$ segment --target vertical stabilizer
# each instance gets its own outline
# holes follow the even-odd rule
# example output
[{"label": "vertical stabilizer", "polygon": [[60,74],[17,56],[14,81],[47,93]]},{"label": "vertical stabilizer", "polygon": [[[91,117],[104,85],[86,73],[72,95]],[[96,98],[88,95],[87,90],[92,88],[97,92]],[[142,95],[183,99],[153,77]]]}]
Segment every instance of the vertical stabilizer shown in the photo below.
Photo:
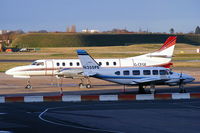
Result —
[{"label": "vertical stabilizer", "polygon": [[83,68],[84,74],[86,76],[91,76],[96,74],[96,71],[100,69],[100,67],[98,63],[84,50],[77,50],[77,53]]}]

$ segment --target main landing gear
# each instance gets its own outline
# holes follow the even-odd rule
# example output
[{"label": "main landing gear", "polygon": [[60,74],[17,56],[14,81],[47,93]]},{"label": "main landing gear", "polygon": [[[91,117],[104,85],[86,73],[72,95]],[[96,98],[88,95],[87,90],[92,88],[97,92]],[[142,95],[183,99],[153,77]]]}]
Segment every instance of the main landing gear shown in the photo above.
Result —
[{"label": "main landing gear", "polygon": [[81,83],[79,83],[79,87],[82,88],[92,88],[91,81],[90,82],[89,77],[84,78],[86,79],[86,83],[85,85],[84,80],[85,79],[81,78]]},{"label": "main landing gear", "polygon": [[[139,84],[138,93],[141,94],[147,94],[147,92],[146,92],[144,87],[143,84]],[[150,92],[151,94],[155,94],[156,93],[155,89],[155,85],[154,84],[150,84]]]},{"label": "main landing gear", "polygon": [[139,84],[138,93],[141,94],[146,94],[146,92],[142,84]]},{"label": "main landing gear", "polygon": [[186,89],[184,88],[184,84],[180,82],[179,87],[180,91],[178,92],[182,93],[186,93]]},{"label": "main landing gear", "polygon": [[27,81],[27,86],[26,84],[25,89],[32,89],[31,83],[29,78]]}]

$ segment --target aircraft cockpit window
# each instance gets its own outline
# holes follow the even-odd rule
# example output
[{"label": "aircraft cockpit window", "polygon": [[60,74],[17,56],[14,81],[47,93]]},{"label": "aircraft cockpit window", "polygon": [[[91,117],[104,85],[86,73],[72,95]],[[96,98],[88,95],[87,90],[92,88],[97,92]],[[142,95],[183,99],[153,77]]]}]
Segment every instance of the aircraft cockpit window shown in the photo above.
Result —
[{"label": "aircraft cockpit window", "polygon": [[152,71],[153,75],[158,75],[158,70],[154,70]]},{"label": "aircraft cockpit window", "polygon": [[40,66],[44,66],[44,62],[33,62],[32,65]]},{"label": "aircraft cockpit window", "polygon": [[151,71],[149,70],[143,70],[143,74],[146,75],[151,75]]},{"label": "aircraft cockpit window", "polygon": [[116,71],[115,73],[116,75],[120,75],[120,71]]},{"label": "aircraft cockpit window", "polygon": [[123,72],[124,75],[129,75],[131,73],[127,70],[126,70],[124,71]]},{"label": "aircraft cockpit window", "polygon": [[160,75],[168,75],[168,72],[165,70],[160,70]]},{"label": "aircraft cockpit window", "polygon": [[37,63],[38,62],[34,62],[30,65],[36,65]]}]

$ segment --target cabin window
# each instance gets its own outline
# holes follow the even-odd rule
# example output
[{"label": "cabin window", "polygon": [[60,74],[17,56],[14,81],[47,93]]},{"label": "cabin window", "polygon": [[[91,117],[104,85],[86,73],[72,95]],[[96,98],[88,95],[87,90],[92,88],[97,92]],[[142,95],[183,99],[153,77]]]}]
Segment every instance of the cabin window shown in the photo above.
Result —
[{"label": "cabin window", "polygon": [[132,73],[134,75],[140,75],[140,71],[138,70],[133,70]]},{"label": "cabin window", "polygon": [[106,62],[107,67],[109,64],[109,62]]},{"label": "cabin window", "polygon": [[152,71],[153,75],[158,75],[158,70],[154,70]]},{"label": "cabin window", "polygon": [[57,63],[57,66],[60,66],[60,63]]},{"label": "cabin window", "polygon": [[62,66],[65,66],[65,62],[64,63],[63,61]]},{"label": "cabin window", "polygon": [[70,62],[70,66],[73,66],[73,64],[74,63]]},{"label": "cabin window", "polygon": [[166,70],[160,70],[160,75],[167,75],[168,74]]},{"label": "cabin window", "polygon": [[113,65],[116,66],[116,62],[113,62]]},{"label": "cabin window", "polygon": [[115,73],[116,75],[120,75],[120,71],[116,71]]},{"label": "cabin window", "polygon": [[99,62],[99,66],[103,65],[102,64],[102,62]]},{"label": "cabin window", "polygon": [[151,71],[149,70],[143,70],[143,74],[146,75],[150,75],[151,73]]},{"label": "cabin window", "polygon": [[80,63],[79,62],[75,63],[78,65],[76,66],[80,66]]},{"label": "cabin window", "polygon": [[129,75],[131,73],[127,70],[126,70],[124,71],[123,72],[124,75]]}]

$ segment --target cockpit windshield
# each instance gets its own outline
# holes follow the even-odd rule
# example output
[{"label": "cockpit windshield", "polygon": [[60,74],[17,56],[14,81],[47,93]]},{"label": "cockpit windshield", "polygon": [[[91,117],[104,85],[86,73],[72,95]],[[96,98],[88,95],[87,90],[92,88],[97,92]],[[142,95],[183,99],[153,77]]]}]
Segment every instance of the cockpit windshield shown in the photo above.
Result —
[{"label": "cockpit windshield", "polygon": [[44,62],[34,62],[30,65],[40,66],[44,66]]}]

